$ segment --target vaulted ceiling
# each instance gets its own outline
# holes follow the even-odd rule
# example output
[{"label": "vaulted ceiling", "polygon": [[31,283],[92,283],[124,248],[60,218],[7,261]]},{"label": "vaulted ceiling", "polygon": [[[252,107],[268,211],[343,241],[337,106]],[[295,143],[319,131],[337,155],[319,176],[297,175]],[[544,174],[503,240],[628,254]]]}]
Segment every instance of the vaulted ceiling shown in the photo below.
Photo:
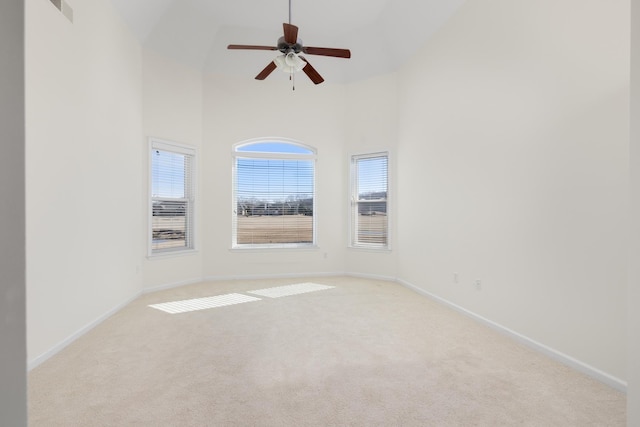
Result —
[{"label": "vaulted ceiling", "polygon": [[[229,44],[246,44],[275,46],[277,40],[282,34],[282,23],[289,21],[289,1],[283,0],[111,0],[141,42],[143,46],[209,73],[227,74],[252,78],[276,56],[277,52],[263,51],[230,51],[225,48]],[[307,55],[308,59],[328,82],[349,82],[393,71],[408,59],[466,0],[292,0],[292,23],[300,28],[298,36],[307,46],[347,48],[352,52],[352,59],[341,59]]]}]

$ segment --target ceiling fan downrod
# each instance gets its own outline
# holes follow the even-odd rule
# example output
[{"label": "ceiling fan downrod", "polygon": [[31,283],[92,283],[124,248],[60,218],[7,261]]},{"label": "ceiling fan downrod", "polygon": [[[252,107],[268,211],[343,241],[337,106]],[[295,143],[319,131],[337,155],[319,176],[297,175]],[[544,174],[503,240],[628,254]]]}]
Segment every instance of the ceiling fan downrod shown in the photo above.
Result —
[{"label": "ceiling fan downrod", "polygon": [[[351,54],[349,49],[344,49],[304,46],[301,39],[298,38],[298,27],[292,24],[292,0],[289,0],[289,23],[283,23],[283,36],[277,40],[276,46],[250,45],[229,44],[226,49],[241,50],[250,50],[279,51],[281,54],[268,64],[254,79],[263,80],[270,75],[273,71],[277,69],[294,74],[299,71],[303,71],[315,85],[322,83],[324,79],[307,60],[305,55],[316,55],[340,58],[350,58]],[[293,75],[289,75],[292,82],[292,89],[295,90],[295,79]],[[305,56],[298,56],[304,53]]]}]

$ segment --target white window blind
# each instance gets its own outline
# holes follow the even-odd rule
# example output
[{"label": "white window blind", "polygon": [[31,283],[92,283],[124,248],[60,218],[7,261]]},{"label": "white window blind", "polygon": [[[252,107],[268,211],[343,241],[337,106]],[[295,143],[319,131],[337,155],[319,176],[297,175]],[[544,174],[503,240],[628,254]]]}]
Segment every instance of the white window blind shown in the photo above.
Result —
[{"label": "white window blind", "polygon": [[355,247],[388,248],[388,153],[375,153],[371,154],[353,156],[351,163],[351,245]]},{"label": "white window blind", "polygon": [[151,194],[151,237],[150,241],[151,255],[193,249],[194,245],[193,231],[194,225],[194,167],[195,149],[158,140],[151,140],[151,182],[150,186]]},{"label": "white window blind", "polygon": [[315,244],[314,205],[315,154],[312,150],[296,144],[281,142],[260,142],[237,147],[235,152],[234,177],[233,247],[291,247],[308,246]]}]

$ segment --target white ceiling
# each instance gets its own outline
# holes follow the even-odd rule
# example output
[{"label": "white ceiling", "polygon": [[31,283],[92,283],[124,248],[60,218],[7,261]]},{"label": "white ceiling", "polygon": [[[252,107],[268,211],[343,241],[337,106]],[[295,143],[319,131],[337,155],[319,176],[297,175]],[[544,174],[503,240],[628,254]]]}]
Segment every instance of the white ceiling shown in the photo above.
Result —
[{"label": "white ceiling", "polygon": [[[289,20],[289,0],[111,0],[143,45],[184,63],[212,73],[229,74],[253,78],[274,58],[277,52],[264,51],[226,50],[227,44],[248,44],[274,46],[282,33],[282,23]],[[309,55],[305,56],[328,82],[349,82],[392,71],[405,62],[466,0],[292,0],[292,23],[300,28],[298,36],[303,40],[305,46],[347,48],[351,50],[352,59],[331,58]]]}]

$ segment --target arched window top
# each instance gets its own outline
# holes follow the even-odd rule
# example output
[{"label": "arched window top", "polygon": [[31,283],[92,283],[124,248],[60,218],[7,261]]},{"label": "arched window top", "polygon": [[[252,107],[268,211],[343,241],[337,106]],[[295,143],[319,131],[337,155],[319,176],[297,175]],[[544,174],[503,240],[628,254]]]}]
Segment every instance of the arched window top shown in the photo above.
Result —
[{"label": "arched window top", "polygon": [[317,159],[315,148],[294,141],[278,138],[263,138],[244,141],[233,145],[233,197],[232,248],[283,248],[314,247],[316,243],[315,218],[315,166]]},{"label": "arched window top", "polygon": [[304,155],[311,156],[316,154],[315,149],[306,145],[297,142],[282,140],[257,140],[240,143],[235,146],[235,151],[241,153],[259,153],[282,154]]}]

